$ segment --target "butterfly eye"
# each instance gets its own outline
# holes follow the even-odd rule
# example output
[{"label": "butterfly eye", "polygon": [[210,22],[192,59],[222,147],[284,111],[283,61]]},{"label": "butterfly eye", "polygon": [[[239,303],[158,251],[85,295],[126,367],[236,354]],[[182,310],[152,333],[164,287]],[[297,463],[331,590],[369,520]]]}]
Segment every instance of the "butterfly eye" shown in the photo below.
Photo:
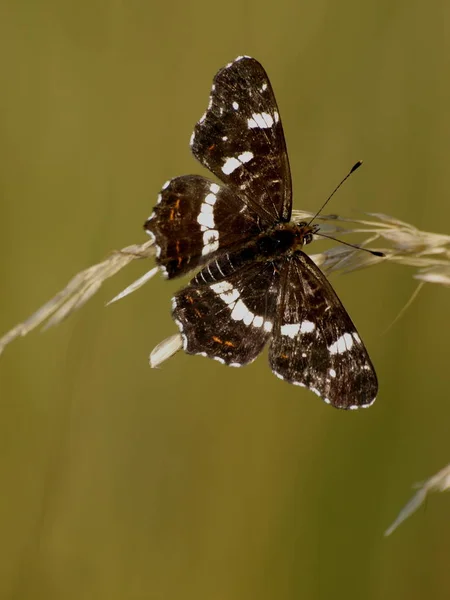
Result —
[{"label": "butterfly eye", "polygon": [[313,239],[313,235],[312,233],[308,233],[304,236],[303,240],[305,245],[311,243]]}]

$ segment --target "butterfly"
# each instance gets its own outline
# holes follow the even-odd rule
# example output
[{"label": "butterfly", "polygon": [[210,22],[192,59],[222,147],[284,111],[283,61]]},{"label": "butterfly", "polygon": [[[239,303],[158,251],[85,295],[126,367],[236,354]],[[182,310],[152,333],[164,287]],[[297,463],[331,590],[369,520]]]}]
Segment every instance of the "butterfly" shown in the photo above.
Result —
[{"label": "butterfly", "polygon": [[200,269],[187,286],[180,290],[172,299],[172,316],[180,331],[185,352],[210,357],[226,365],[239,367],[251,363],[269,343],[269,365],[276,376],[292,384],[307,388],[335,407],[349,409],[369,406],[375,401],[378,385],[374,368],[354,325],[327,278],[303,250],[303,246],[311,242],[319,226],[291,221],[292,205],[292,184],[286,144],[278,108],[268,76],[260,63],[249,56],[241,56],[220,70],[214,78],[208,108],[196,125],[190,141],[192,153],[218,180],[195,175],[187,175],[174,178],[164,184],[153,212],[143,227],[155,243],[157,264],[165,276],[170,279],[184,275],[195,269]]}]

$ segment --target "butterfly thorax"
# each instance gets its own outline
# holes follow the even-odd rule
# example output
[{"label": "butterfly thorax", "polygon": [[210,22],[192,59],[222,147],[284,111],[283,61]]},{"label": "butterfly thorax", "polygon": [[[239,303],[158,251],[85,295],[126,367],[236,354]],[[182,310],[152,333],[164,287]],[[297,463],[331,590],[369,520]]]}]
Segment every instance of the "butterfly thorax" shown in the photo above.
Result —
[{"label": "butterfly thorax", "polygon": [[256,253],[254,257],[258,260],[267,260],[291,254],[301,249],[303,245],[311,242],[316,228],[309,226],[306,222],[296,223],[292,222],[288,223],[281,222],[273,226],[268,230],[261,233],[250,245],[254,244]]},{"label": "butterfly thorax", "polygon": [[224,279],[237,270],[258,262],[267,262],[290,256],[312,241],[313,235],[317,230],[317,226],[311,226],[304,222],[299,223],[291,222],[287,223],[279,222],[252,238],[235,250],[227,251],[221,254],[198,273],[194,280],[198,284],[207,284]]}]

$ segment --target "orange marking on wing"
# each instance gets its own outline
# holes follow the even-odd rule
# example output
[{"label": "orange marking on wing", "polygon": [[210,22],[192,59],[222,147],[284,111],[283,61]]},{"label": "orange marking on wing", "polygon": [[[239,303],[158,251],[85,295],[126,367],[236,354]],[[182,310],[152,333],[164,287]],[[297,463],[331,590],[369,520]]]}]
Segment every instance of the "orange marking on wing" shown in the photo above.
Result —
[{"label": "orange marking on wing", "polygon": [[229,342],[228,340],[224,342],[225,345],[229,347],[235,347],[235,344],[230,341]]},{"label": "orange marking on wing", "polygon": [[194,303],[194,299],[190,296],[187,295],[186,298],[192,305]]},{"label": "orange marking on wing", "polygon": [[194,310],[198,317],[199,316],[201,318],[203,318],[203,314],[196,308],[194,308]]},{"label": "orange marking on wing", "polygon": [[212,336],[212,340],[216,342],[221,344],[223,343],[221,339],[215,336]]},{"label": "orange marking on wing", "polygon": [[170,210],[169,220],[172,221],[175,219],[175,213],[178,212],[181,200],[179,199],[181,198],[177,198],[174,205]]}]

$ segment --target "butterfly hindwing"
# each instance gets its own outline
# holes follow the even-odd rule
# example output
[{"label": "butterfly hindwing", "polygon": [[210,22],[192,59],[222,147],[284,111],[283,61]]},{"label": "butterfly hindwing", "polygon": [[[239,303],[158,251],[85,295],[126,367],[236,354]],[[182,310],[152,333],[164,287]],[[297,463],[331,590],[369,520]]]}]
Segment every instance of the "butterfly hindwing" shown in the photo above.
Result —
[{"label": "butterfly hindwing", "polygon": [[309,257],[302,252],[298,252],[290,259],[286,260],[282,269],[282,278],[279,301],[269,355],[270,365],[276,375],[288,382],[308,388],[333,406],[346,409],[368,406],[375,400],[378,385],[375,372],[365,347],[359,336],[353,323],[327,279]]},{"label": "butterfly hindwing", "polygon": [[[275,316],[277,299],[279,291],[279,272],[271,262],[259,262],[247,266],[220,280],[211,280],[202,284],[198,283],[201,279],[198,275],[188,286],[177,293],[173,300],[173,316],[181,332],[184,348],[187,353],[204,355],[232,366],[241,366],[252,362],[262,350],[271,333]],[[208,280],[207,273],[204,280]]]},{"label": "butterfly hindwing", "polygon": [[212,259],[217,252],[233,246],[260,232],[257,218],[245,204],[229,189],[200,176],[190,175],[174,178],[164,185],[152,214],[143,227],[154,238],[157,251],[157,262],[167,276],[171,278],[182,275]]},{"label": "butterfly hindwing", "polygon": [[292,207],[291,175],[283,130],[276,101],[268,76],[259,62],[252,58],[244,56],[237,59],[218,72],[213,82],[208,109],[195,127],[191,140],[191,148],[194,155],[201,163],[238,194],[267,224],[277,221],[289,221]]}]

